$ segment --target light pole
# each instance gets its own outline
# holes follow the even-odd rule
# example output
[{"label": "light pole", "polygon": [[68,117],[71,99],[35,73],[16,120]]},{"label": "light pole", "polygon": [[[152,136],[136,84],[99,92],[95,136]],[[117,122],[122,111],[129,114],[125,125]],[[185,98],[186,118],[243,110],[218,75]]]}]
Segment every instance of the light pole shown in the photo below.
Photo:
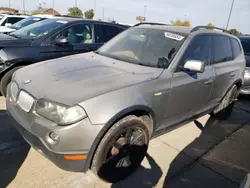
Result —
[{"label": "light pole", "polygon": [[11,0],[9,0],[9,9],[11,6]]},{"label": "light pole", "polygon": [[230,10],[228,19],[226,27],[227,30],[228,28],[231,17],[232,12],[234,4],[234,0],[232,0],[232,4]]},{"label": "light pole", "polygon": [[54,0],[52,2],[53,11],[53,15],[55,15],[55,10],[54,9],[55,3],[54,5]]},{"label": "light pole", "polygon": [[146,4],[144,7],[144,18],[146,16],[146,12],[147,6]]},{"label": "light pole", "polygon": [[75,7],[77,7],[77,0],[75,0]]}]

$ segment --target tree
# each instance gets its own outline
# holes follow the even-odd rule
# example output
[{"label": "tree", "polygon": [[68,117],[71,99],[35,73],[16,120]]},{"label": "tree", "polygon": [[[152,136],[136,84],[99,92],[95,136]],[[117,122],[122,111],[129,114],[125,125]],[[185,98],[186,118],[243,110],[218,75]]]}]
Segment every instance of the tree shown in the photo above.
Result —
[{"label": "tree", "polygon": [[[211,23],[207,24],[208,27],[213,27],[215,26]],[[209,30],[213,30],[213,28],[209,28]]]},{"label": "tree", "polygon": [[83,13],[82,10],[77,7],[72,7],[74,8],[69,8],[68,11],[68,16],[77,17],[83,17]]},{"label": "tree", "polygon": [[85,12],[84,13],[85,18],[89,19],[93,19],[93,18],[95,14],[94,15],[94,11],[95,10],[92,9],[88,10]]},{"label": "tree", "polygon": [[236,29],[230,29],[229,32],[230,30],[231,34],[236,35],[238,35],[242,33],[240,32]]},{"label": "tree", "polygon": [[190,27],[191,25],[190,21],[186,20],[183,21],[179,20],[175,20],[177,21],[171,21],[171,24],[175,26],[179,26]]}]

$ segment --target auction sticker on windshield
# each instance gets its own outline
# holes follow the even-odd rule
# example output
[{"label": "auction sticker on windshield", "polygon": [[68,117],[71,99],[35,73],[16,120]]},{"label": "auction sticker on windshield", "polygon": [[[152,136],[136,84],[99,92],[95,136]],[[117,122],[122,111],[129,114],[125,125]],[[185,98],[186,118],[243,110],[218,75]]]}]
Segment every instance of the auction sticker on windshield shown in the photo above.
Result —
[{"label": "auction sticker on windshield", "polygon": [[64,24],[68,23],[68,21],[58,20],[57,23],[61,23]]},{"label": "auction sticker on windshield", "polygon": [[168,32],[163,33],[165,34],[165,37],[179,41],[183,40],[185,38],[183,36]]}]

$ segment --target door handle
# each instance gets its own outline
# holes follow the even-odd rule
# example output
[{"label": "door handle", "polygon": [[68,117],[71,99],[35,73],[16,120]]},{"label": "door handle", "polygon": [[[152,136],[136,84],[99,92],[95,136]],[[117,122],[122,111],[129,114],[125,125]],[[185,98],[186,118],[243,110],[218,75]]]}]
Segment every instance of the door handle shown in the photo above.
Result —
[{"label": "door handle", "polygon": [[213,83],[213,79],[209,79],[209,80],[205,82],[205,85],[211,85]]},{"label": "door handle", "polygon": [[233,77],[235,76],[235,72],[233,72],[229,75]]}]

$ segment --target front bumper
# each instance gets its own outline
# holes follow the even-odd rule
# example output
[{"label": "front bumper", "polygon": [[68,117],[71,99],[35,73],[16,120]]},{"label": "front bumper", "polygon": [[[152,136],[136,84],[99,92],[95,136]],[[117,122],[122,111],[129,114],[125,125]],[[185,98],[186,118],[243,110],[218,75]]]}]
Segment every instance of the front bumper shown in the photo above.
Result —
[{"label": "front bumper", "polygon": [[[13,100],[10,96],[10,87],[8,87],[7,92],[6,104],[8,112],[12,117],[13,124],[20,133],[24,138],[31,146],[50,160],[60,168],[68,171],[79,172],[84,172],[89,168],[85,166],[85,160],[66,160],[64,157],[68,155],[86,155],[89,151],[92,146],[95,139],[102,127],[101,125],[92,125],[89,119],[87,118],[75,124],[68,126],[59,126],[54,123],[47,120],[35,114],[34,109],[33,109],[28,113],[24,112]],[[55,143],[51,142],[48,136],[52,132],[56,133],[59,137],[59,141]]]}]

